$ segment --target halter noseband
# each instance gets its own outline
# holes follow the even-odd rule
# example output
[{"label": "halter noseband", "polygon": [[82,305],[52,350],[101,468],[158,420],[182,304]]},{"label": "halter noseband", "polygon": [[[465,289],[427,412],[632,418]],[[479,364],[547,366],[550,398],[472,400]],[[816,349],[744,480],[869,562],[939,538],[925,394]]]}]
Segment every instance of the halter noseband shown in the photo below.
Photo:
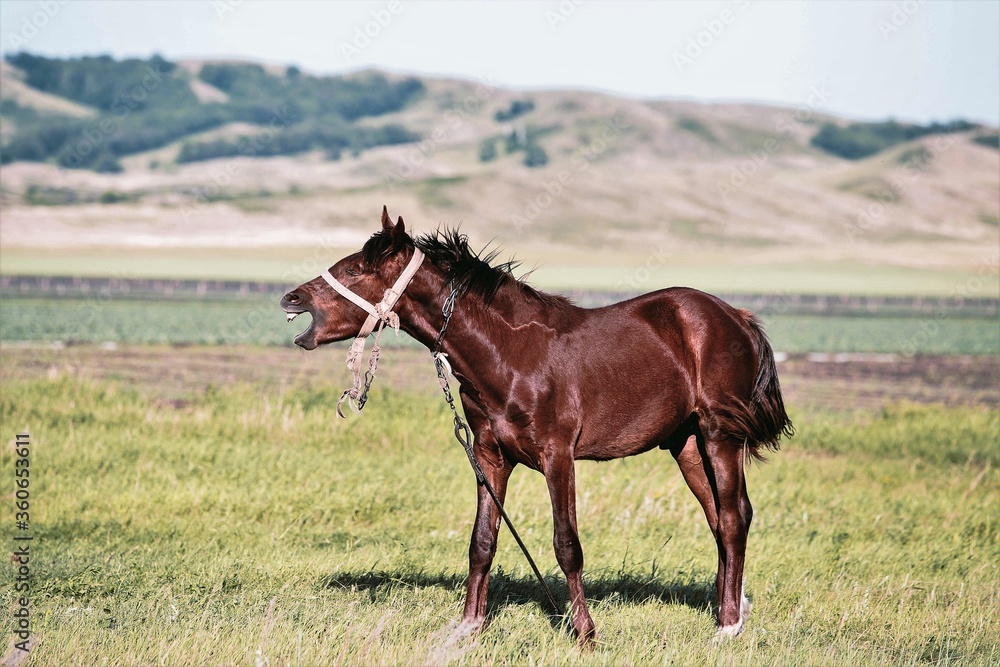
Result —
[{"label": "halter noseband", "polygon": [[[362,409],[367,399],[367,394],[376,370],[380,350],[379,339],[386,323],[399,333],[399,317],[392,309],[400,298],[424,260],[424,255],[419,248],[414,248],[413,254],[409,262],[390,289],[386,290],[381,301],[374,305],[367,301],[338,281],[327,269],[320,274],[328,284],[338,293],[368,313],[368,317],[353,342],[347,356],[347,365],[355,379],[353,387],[346,389],[337,403],[337,412],[340,417],[345,417],[340,406],[345,399],[351,399],[356,403],[358,412]],[[361,363],[367,338],[378,324],[378,331],[365,377],[363,391],[362,384]]]}]

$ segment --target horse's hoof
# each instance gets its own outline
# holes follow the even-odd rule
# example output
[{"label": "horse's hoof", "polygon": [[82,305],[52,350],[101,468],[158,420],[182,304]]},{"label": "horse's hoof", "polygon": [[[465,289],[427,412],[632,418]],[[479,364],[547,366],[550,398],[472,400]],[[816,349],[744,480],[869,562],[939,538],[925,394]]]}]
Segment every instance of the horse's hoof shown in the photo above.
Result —
[{"label": "horse's hoof", "polygon": [[750,601],[745,595],[741,595],[740,610],[740,618],[738,622],[727,626],[719,627],[713,639],[713,643],[722,643],[738,636],[743,632],[745,625],[745,621],[751,610],[752,606]]},{"label": "horse's hoof", "polygon": [[461,620],[459,621],[453,621],[445,626],[444,632],[450,641],[455,642],[472,636],[480,631],[483,626],[483,620],[473,621]]},{"label": "horse's hoof", "polygon": [[476,642],[465,642],[483,627],[483,621],[452,621],[444,626],[437,634],[437,640],[430,654],[430,664],[446,664],[457,660],[476,647]]},{"label": "horse's hoof", "polygon": [[744,622],[742,617],[738,623],[720,627],[717,631],[713,639],[713,644],[720,644],[738,636],[744,631]]},{"label": "horse's hoof", "polygon": [[577,647],[581,650],[589,652],[594,650],[598,638],[596,630],[592,625],[591,627],[581,632],[577,631]]}]

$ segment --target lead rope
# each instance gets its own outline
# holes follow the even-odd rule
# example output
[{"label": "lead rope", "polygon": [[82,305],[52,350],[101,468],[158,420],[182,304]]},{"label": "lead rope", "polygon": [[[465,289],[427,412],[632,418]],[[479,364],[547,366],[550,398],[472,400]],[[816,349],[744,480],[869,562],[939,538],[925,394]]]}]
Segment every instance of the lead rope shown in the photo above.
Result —
[{"label": "lead rope", "polygon": [[[368,364],[368,368],[365,372],[363,380],[359,370],[364,347],[356,348],[353,343],[348,355],[348,365],[355,376],[355,382],[353,386],[344,391],[338,401],[336,409],[338,416],[344,419],[345,415],[342,410],[342,403],[346,400],[356,413],[360,413],[367,401],[370,388],[374,380],[378,365],[379,356],[381,351],[380,341],[386,320],[382,319],[379,323]],[[396,330],[398,336],[398,326],[394,326]],[[360,339],[364,341],[367,337]]]},{"label": "lead rope", "polygon": [[529,564],[554,611],[558,615],[562,615],[562,610],[556,602],[542,575],[495,492],[486,477],[474,453],[473,440],[469,426],[458,413],[447,377],[446,370],[451,370],[445,355],[441,350],[443,340],[453,313],[458,291],[454,281],[450,282],[451,292],[442,306],[443,324],[436,341],[432,354],[437,372],[439,383],[454,417],[454,428],[455,436],[464,449],[474,471],[478,485],[484,486],[498,509],[502,518],[516,541]]}]

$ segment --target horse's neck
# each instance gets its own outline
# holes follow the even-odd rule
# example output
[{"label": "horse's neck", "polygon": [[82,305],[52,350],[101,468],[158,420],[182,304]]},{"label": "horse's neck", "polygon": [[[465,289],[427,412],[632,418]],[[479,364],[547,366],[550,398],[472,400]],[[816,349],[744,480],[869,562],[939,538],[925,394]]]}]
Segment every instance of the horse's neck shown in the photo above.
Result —
[{"label": "horse's neck", "polygon": [[[538,338],[550,330],[546,320],[553,314],[540,302],[525,301],[519,296],[504,289],[487,305],[478,294],[468,293],[459,297],[442,344],[442,350],[447,356],[455,374],[467,389],[473,389],[477,392],[502,392],[504,387],[491,385],[503,382],[498,366],[510,367],[526,346],[540,345]],[[404,325],[410,335],[432,350],[443,322],[441,311],[442,303],[448,292],[439,286],[421,291]]]}]

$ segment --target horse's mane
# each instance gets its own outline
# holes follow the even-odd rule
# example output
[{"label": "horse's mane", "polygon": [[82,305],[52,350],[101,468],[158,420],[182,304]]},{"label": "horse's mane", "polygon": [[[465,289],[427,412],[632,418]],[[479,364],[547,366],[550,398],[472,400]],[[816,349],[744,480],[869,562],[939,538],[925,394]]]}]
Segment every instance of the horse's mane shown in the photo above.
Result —
[{"label": "horse's mane", "polygon": [[[488,305],[501,290],[512,289],[526,297],[549,305],[568,304],[569,300],[565,297],[540,291],[526,283],[523,277],[515,277],[514,272],[521,263],[512,259],[504,262],[493,264],[502,250],[485,248],[477,252],[470,248],[467,236],[456,229],[440,229],[415,237],[406,236],[406,246],[419,248],[429,260],[444,272],[448,282],[454,281],[461,294],[471,293],[480,296]],[[381,231],[374,234],[365,244],[362,250],[363,262],[374,269],[379,268],[398,248],[394,247],[391,232]]]}]

